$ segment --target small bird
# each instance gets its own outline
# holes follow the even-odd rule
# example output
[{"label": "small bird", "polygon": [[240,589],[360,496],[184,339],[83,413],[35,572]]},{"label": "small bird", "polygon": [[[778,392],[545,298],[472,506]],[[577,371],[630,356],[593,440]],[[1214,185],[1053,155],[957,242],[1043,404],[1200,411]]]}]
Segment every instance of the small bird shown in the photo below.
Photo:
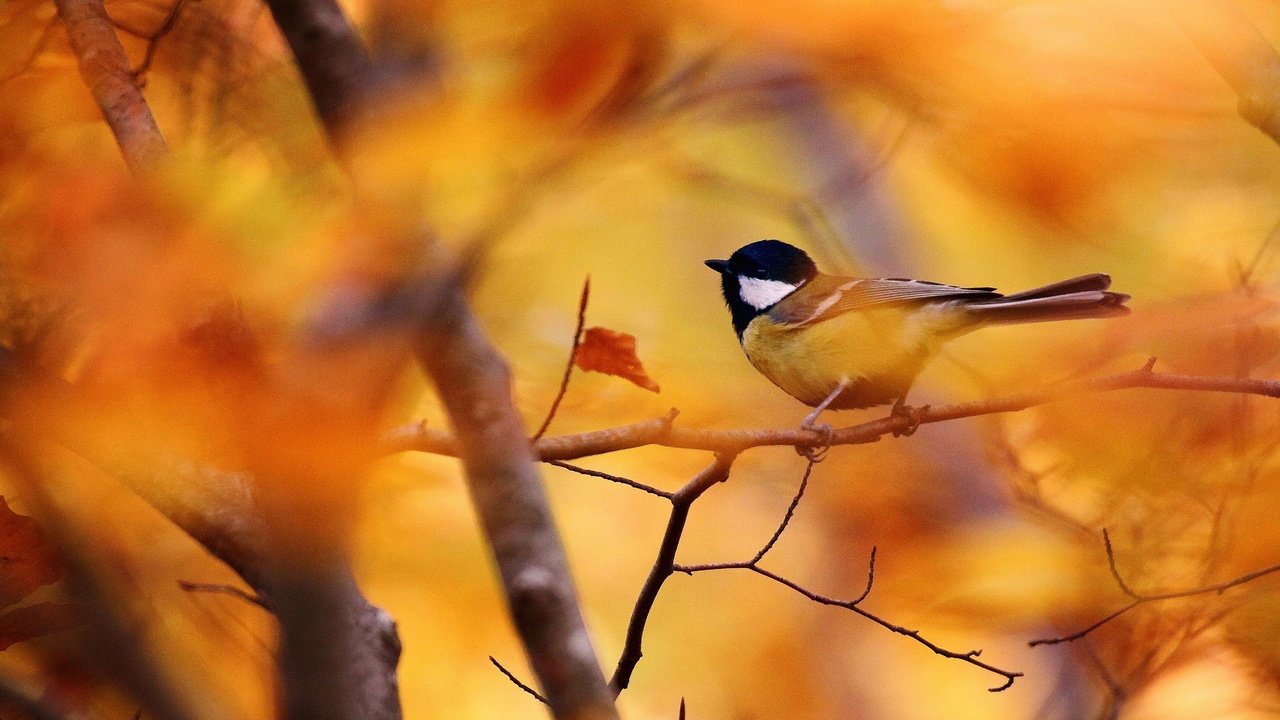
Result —
[{"label": "small bird", "polygon": [[805,251],[773,239],[751,243],[734,252],[728,260],[706,260],[706,265],[721,274],[722,288],[740,344],[754,367],[777,386],[814,409],[802,425],[810,429],[822,410],[864,408],[893,402],[895,414],[904,412],[906,394],[927,360],[947,341],[984,326],[1128,315],[1128,295],[1107,291],[1111,281],[1107,274],[1089,274],[1006,296],[989,287],[961,287],[904,278],[854,278],[822,274]]}]

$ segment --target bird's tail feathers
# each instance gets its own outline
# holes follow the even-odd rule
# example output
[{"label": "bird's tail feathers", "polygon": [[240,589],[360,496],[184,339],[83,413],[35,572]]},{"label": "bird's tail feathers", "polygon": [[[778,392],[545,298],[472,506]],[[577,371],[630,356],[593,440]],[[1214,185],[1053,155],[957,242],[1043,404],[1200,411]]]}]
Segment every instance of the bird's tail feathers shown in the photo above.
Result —
[{"label": "bird's tail feathers", "polygon": [[1003,302],[1013,302],[1041,298],[1057,297],[1069,294],[1093,291],[1107,291],[1112,283],[1109,275],[1102,273],[1094,273],[1060,281],[1036,288],[1015,293],[1004,296]]},{"label": "bird's tail feathers", "polygon": [[989,301],[964,305],[965,309],[978,324],[1019,324],[1074,319],[1106,318],[1127,315],[1130,311],[1124,304],[1130,296],[1101,289],[1109,286],[1110,279],[1104,275],[1092,275],[1065,281]]}]

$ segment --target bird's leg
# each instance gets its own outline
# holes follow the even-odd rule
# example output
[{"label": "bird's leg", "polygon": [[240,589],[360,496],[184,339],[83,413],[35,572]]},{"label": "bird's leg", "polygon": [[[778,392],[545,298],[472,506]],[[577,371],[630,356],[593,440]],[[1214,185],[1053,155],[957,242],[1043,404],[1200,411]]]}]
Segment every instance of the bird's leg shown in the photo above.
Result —
[{"label": "bird's leg", "polygon": [[849,385],[848,381],[842,381],[810,414],[805,417],[801,424],[802,429],[818,432],[823,436],[823,444],[818,447],[796,447],[797,453],[803,456],[811,462],[820,462],[832,445],[833,427],[827,423],[820,424],[814,423],[820,414],[830,406],[835,400]]},{"label": "bird's leg", "polygon": [[891,415],[895,417],[903,417],[907,418],[909,425],[905,428],[893,431],[892,436],[897,437],[909,437],[915,433],[921,423],[921,413],[929,409],[929,405],[925,405],[918,408],[912,407],[905,404],[906,391],[895,402],[891,410]]}]

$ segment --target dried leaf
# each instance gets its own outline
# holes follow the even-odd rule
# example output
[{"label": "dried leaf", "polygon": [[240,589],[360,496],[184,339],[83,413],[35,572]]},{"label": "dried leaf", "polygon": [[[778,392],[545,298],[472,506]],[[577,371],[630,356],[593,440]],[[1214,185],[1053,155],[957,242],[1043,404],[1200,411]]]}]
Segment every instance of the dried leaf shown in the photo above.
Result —
[{"label": "dried leaf", "polygon": [[77,627],[85,621],[82,609],[78,604],[71,603],[41,602],[11,610],[0,616],[0,652],[18,642]]},{"label": "dried leaf", "polygon": [[624,378],[641,387],[656,393],[660,391],[659,385],[646,374],[642,364],[636,354],[636,338],[632,335],[600,327],[587,328],[574,357],[575,364],[582,370],[599,372]]},{"label": "dried leaf", "polygon": [[45,543],[40,527],[32,518],[12,512],[4,498],[0,496],[0,608],[20,601],[39,587],[56,582],[65,573],[62,563],[51,547]]}]

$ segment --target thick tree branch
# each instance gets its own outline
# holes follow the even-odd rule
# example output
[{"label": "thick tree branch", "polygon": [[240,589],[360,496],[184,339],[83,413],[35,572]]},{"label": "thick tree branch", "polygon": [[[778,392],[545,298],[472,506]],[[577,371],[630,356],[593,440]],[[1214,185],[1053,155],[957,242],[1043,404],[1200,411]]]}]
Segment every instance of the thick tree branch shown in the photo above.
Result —
[{"label": "thick tree branch", "polygon": [[148,168],[167,153],[167,146],[147,104],[101,0],[54,0],[58,13],[65,25],[69,41],[77,60],[81,77],[93,96],[116,139],[127,165],[136,173]]},{"label": "thick tree branch", "polygon": [[[755,447],[773,446],[820,447],[828,440],[820,433],[799,428],[767,428],[715,430],[676,427],[673,423],[676,412],[672,412],[662,418],[602,430],[539,439],[534,446],[538,459],[564,461],[651,445],[732,453]],[[1002,397],[934,407],[918,408],[915,414],[921,425],[972,417],[1020,411],[1053,402],[1107,392],[1137,388],[1251,394],[1280,399],[1280,380],[1266,380],[1158,373],[1153,370],[1154,359],[1141,369],[1098,378],[1070,381],[1036,390]],[[449,433],[416,423],[391,430],[386,437],[385,448],[388,453],[414,450],[446,455],[457,455],[457,441]],[[830,439],[831,445],[853,445],[874,442],[884,436],[910,429],[913,419],[900,415],[890,416],[835,430]]]},{"label": "thick tree branch", "polygon": [[578,608],[573,583],[526,432],[511,398],[508,366],[489,343],[468,307],[460,287],[450,282],[435,310],[427,315],[426,329],[417,346],[418,358],[434,382],[454,426],[473,501],[500,572],[514,620],[551,708],[558,718],[617,718],[616,712]]}]

